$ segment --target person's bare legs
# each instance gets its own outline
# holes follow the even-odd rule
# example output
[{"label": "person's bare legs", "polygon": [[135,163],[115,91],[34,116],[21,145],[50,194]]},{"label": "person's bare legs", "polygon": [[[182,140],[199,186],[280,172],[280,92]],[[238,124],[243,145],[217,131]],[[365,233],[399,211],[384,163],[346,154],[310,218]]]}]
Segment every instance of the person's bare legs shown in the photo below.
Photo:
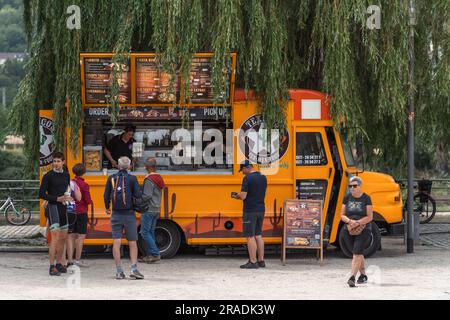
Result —
[{"label": "person's bare legs", "polygon": [[74,251],[75,244],[78,234],[76,234],[72,233],[68,235],[68,239],[66,243],[67,249],[67,253],[68,261],[69,263],[73,263]]},{"label": "person's bare legs", "polygon": [[363,255],[353,255],[352,266],[352,276],[355,276],[355,278],[357,274],[360,269],[361,263],[361,257],[363,257]]},{"label": "person's bare legs", "polygon": [[58,230],[54,230],[56,231],[51,231],[51,240],[49,248],[49,255],[50,265],[55,265],[56,258],[57,256],[57,252],[58,240],[60,231]]},{"label": "person's bare legs", "polygon": [[136,265],[137,263],[138,250],[136,241],[129,241],[130,256],[131,264],[132,265]]},{"label": "person's bare legs", "polygon": [[59,232],[59,236],[57,246],[57,263],[59,263],[63,265],[66,265],[67,260],[65,256],[66,254],[65,246],[67,239],[67,234],[68,236],[67,230],[62,230]]},{"label": "person's bare legs", "polygon": [[257,236],[255,236],[257,247],[258,262],[259,261],[264,261],[264,243],[263,239],[261,235]]},{"label": "person's bare legs", "polygon": [[121,239],[114,239],[113,246],[113,255],[116,266],[116,267],[121,266],[121,251],[120,253],[121,247]]},{"label": "person's bare legs", "polygon": [[257,261],[256,255],[257,253],[257,245],[255,237],[248,237],[247,240],[248,251],[249,255],[249,259],[251,263],[256,263]]},{"label": "person's bare legs", "polygon": [[75,245],[76,249],[75,260],[80,262],[82,253],[85,237],[86,239],[86,235],[84,234],[78,234],[77,241],[76,239]]},{"label": "person's bare legs", "polygon": [[361,259],[359,271],[361,275],[366,275],[365,266],[365,260],[363,254]]}]

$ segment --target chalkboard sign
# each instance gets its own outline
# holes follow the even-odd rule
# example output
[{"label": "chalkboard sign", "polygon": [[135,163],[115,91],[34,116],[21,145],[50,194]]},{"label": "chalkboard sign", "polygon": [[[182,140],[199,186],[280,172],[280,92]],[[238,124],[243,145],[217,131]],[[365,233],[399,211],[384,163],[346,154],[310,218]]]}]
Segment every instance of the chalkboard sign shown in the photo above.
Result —
[{"label": "chalkboard sign", "polygon": [[[230,106],[233,102],[235,80],[236,58],[235,52],[230,54],[230,64],[223,72],[219,81],[225,83],[226,90],[215,95],[212,83],[214,53],[203,53],[193,54],[188,75],[189,79],[183,79],[179,73],[173,76],[163,70],[162,66],[155,53],[129,53],[127,63],[117,63],[113,62],[114,53],[80,53],[80,66],[82,86],[82,103],[83,107],[110,105],[112,101],[111,90],[114,70],[118,70],[117,77],[119,92],[115,99],[123,106],[167,106],[171,105],[186,106]],[[176,67],[176,71],[180,69],[181,60]]]},{"label": "chalkboard sign", "polygon": [[[106,57],[91,57],[87,58],[84,58],[84,82],[85,104],[105,104],[110,103],[110,90],[112,83],[112,72],[114,65],[112,62],[112,58]],[[122,72],[118,71],[117,78],[119,86],[119,95],[118,99],[120,103],[131,103],[131,91],[130,72],[128,63],[121,66]]]},{"label": "chalkboard sign", "polygon": [[320,255],[320,260],[322,264],[323,258],[322,229],[322,207],[323,201],[319,200],[285,200],[284,209],[284,226],[283,241],[282,260],[284,265],[286,258],[286,249],[316,249]]},{"label": "chalkboard sign", "polygon": [[[208,104],[214,102],[214,95],[212,83],[212,66],[213,57],[196,57],[192,59],[191,66],[191,70],[189,76],[189,94],[191,98],[191,102],[194,104]],[[218,99],[217,103],[223,103],[227,101],[229,102],[229,92],[223,92]],[[230,85],[231,79],[231,68],[226,74],[228,85]]]},{"label": "chalkboard sign", "polygon": [[304,200],[306,199],[315,200],[323,200],[324,202],[328,184],[327,180],[314,180],[296,180],[296,198]]},{"label": "chalkboard sign", "polygon": [[175,79],[171,79],[168,73],[160,71],[158,68],[157,62],[155,57],[138,57],[136,60],[136,102],[139,104],[145,104],[149,103],[156,104],[162,103],[160,104],[179,102],[180,95],[179,88],[179,75]]}]

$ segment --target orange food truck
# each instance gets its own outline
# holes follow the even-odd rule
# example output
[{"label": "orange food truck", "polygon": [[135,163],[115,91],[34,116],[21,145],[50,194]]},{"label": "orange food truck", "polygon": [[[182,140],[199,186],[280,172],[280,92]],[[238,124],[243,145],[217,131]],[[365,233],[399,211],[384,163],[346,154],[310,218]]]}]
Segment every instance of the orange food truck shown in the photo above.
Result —
[{"label": "orange food truck", "polygon": [[[271,152],[260,155],[261,148],[255,138],[265,127],[257,108],[257,101],[251,97],[247,100],[243,90],[234,90],[236,55],[232,54],[232,66],[228,72],[230,91],[223,94],[223,104],[214,104],[211,86],[211,54],[199,54],[193,59],[189,86],[179,79],[175,84],[176,92],[169,90],[169,76],[158,70],[154,54],[131,54],[130,61],[120,79],[121,106],[118,123],[114,126],[111,122],[107,100],[112,54],[80,54],[82,81],[82,101],[84,116],[79,147],[76,156],[69,148],[65,149],[69,171],[75,163],[84,163],[88,171],[85,178],[89,185],[94,204],[90,213],[86,245],[106,246],[112,244],[110,218],[105,212],[103,196],[107,176],[117,171],[108,169],[108,162],[103,151],[109,140],[130,124],[136,126],[132,153],[136,160],[132,172],[142,184],[145,173],[143,163],[147,157],[156,157],[158,172],[163,175],[165,182],[160,218],[157,224],[156,237],[163,258],[174,257],[183,242],[190,246],[241,245],[247,243],[242,234],[242,202],[231,198],[230,193],[240,190],[243,177],[238,171],[240,161],[248,159],[267,176],[266,212],[263,233],[266,244],[281,244],[283,233],[283,204],[286,199],[308,199],[323,200],[322,222],[324,245],[331,244],[340,247],[347,256],[350,252],[339,239],[341,227],[340,212],[350,175],[359,175],[364,180],[363,191],[371,196],[374,209],[374,225],[372,229],[372,241],[364,253],[369,256],[379,249],[381,241],[380,230],[396,233],[403,229],[403,215],[400,188],[390,175],[372,172],[361,172],[356,166],[350,145],[336,129],[329,115],[329,105],[325,94],[310,90],[291,90],[286,112],[286,129],[271,135]],[[204,139],[209,129],[235,133],[225,137],[229,140],[221,163],[193,163],[174,164],[171,152],[180,141],[173,141],[173,132],[182,127],[192,133],[196,127]],[[51,134],[52,118],[50,110],[42,110],[40,115],[41,149],[41,172],[47,171],[51,162]],[[47,223],[41,211],[41,227]],[[200,143],[200,153],[205,149],[205,141]],[[188,90],[191,97],[189,103],[185,97]],[[71,136],[67,129],[67,142]],[[253,136],[244,134],[253,131]],[[193,139],[192,145],[199,140]]]}]

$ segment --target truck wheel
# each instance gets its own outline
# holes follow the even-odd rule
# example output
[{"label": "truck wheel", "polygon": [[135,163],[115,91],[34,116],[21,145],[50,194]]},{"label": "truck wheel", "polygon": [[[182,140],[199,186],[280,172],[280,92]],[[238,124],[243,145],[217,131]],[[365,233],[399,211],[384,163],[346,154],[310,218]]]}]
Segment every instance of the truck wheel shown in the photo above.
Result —
[{"label": "truck wheel", "polygon": [[[367,258],[373,255],[381,246],[381,234],[379,229],[375,222],[371,222],[371,226],[372,228],[370,241],[368,245],[364,251],[364,256]],[[346,246],[344,239],[344,232],[345,224],[341,229],[339,235],[339,245],[344,255],[348,258],[352,258],[353,256],[351,249]]]},{"label": "truck wheel", "polygon": [[[160,254],[163,259],[168,259],[174,257],[178,251],[180,247],[181,241],[181,235],[176,225],[169,221],[162,220],[158,220],[155,230],[156,243],[160,251]],[[139,232],[139,238],[138,242],[139,252],[141,256],[145,255],[146,251],[147,245],[145,241]]]}]

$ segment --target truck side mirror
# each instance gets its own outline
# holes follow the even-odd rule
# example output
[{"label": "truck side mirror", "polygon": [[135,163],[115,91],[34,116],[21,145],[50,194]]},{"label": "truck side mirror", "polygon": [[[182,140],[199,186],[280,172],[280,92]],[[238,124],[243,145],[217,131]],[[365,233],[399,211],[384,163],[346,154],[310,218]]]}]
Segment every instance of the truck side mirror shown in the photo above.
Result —
[{"label": "truck side mirror", "polygon": [[364,151],[363,150],[363,139],[361,134],[359,132],[356,136],[356,152],[358,159],[363,159],[363,155]]}]

